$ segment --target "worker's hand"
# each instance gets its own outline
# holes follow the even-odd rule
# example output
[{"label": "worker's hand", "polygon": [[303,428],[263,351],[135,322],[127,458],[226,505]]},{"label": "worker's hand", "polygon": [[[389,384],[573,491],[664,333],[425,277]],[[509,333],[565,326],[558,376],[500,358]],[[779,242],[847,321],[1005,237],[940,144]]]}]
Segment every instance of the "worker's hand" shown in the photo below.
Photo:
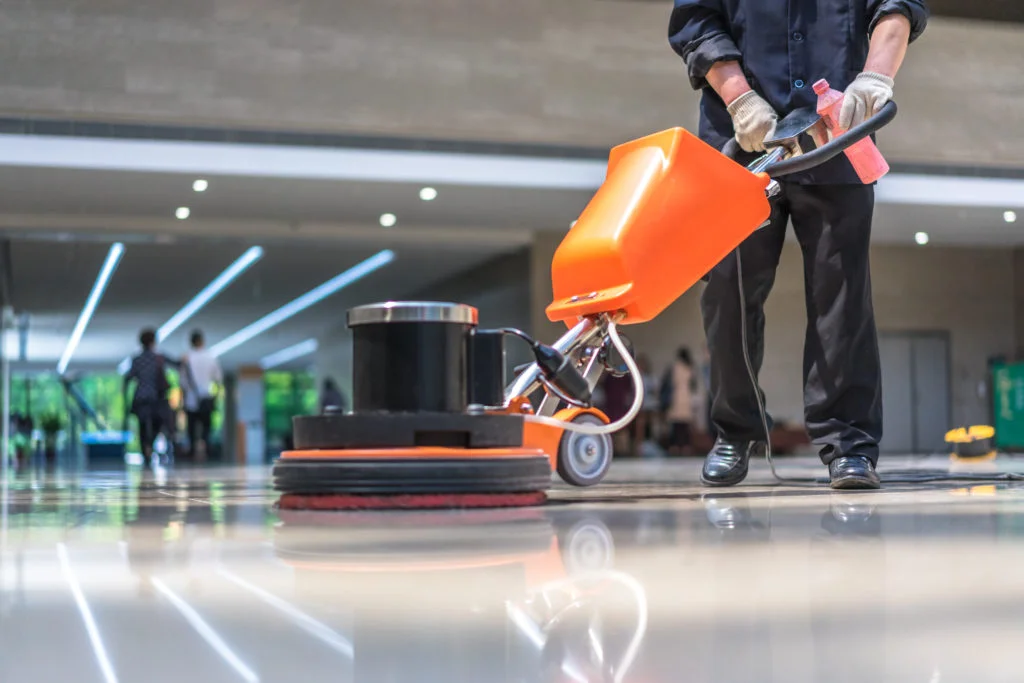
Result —
[{"label": "worker's hand", "polygon": [[801,155],[803,151],[797,139],[794,139],[791,143],[784,145],[785,152],[783,158],[787,159]]},{"label": "worker's hand", "polygon": [[844,131],[858,125],[879,111],[888,101],[892,99],[894,82],[892,78],[876,72],[861,72],[845,90],[843,103],[840,111],[838,124],[840,129]]},{"label": "worker's hand", "polygon": [[765,151],[764,140],[774,132],[777,121],[777,114],[771,106],[752,89],[732,101],[727,108],[733,122],[736,139],[742,149],[748,152],[761,152]]}]

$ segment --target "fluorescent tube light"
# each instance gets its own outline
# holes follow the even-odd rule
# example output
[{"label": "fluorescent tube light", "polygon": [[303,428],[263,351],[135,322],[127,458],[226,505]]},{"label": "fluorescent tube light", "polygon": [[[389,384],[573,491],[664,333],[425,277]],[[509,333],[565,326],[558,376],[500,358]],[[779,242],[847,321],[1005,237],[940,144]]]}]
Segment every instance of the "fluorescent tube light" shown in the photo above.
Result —
[{"label": "fluorescent tube light", "polygon": [[193,316],[253,264],[260,260],[264,254],[262,247],[254,246],[245,251],[242,255],[203,289],[160,327],[157,332],[157,341],[161,342],[166,339],[185,322]]},{"label": "fluorescent tube light", "polygon": [[224,340],[210,347],[211,354],[218,357],[246,342],[355,282],[394,261],[395,255],[392,250],[384,250],[356,265],[238,331]]},{"label": "fluorescent tube light", "polygon": [[317,339],[313,338],[298,343],[268,355],[261,359],[260,365],[263,370],[268,370],[284,364],[301,357],[314,353],[318,348],[318,343]]},{"label": "fluorescent tube light", "polygon": [[77,347],[112,276],[120,261],[125,249],[123,243],[115,243],[110,248],[104,263],[82,310],[57,367],[58,374],[64,374]]}]

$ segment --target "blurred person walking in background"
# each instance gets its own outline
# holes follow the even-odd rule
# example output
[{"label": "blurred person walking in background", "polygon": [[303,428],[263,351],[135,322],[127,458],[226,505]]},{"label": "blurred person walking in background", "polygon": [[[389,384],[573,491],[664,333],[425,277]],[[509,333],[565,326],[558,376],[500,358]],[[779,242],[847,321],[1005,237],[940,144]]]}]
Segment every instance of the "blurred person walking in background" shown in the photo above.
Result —
[{"label": "blurred person walking in background", "polygon": [[153,452],[153,446],[159,434],[163,434],[170,444],[174,442],[174,416],[169,403],[168,396],[171,384],[165,371],[168,365],[179,369],[181,363],[156,351],[156,332],[151,329],[144,329],[140,334],[139,339],[142,349],[138,355],[132,358],[131,366],[123,378],[123,390],[126,397],[131,383],[135,383],[135,389],[130,402],[130,414],[134,415],[138,423],[138,434],[145,466],[150,467]]},{"label": "blurred person walking in background", "polygon": [[331,411],[344,412],[347,410],[347,402],[344,395],[333,378],[328,377],[323,380],[320,398],[320,410],[321,414],[327,413],[329,408]]},{"label": "blurred person walking in background", "polygon": [[223,374],[218,359],[206,349],[204,336],[201,330],[194,330],[190,338],[191,349],[182,360],[181,383],[184,395],[184,403],[187,419],[187,430],[193,460],[198,463],[205,462],[209,449],[209,444],[212,428],[212,417],[216,407],[216,401],[223,383]]},{"label": "blurred person walking in background", "polygon": [[684,347],[678,350],[676,357],[666,374],[667,386],[662,387],[663,396],[668,399],[665,412],[669,430],[668,439],[668,447],[670,455],[679,455],[688,453],[691,442],[691,427],[694,415],[694,391],[695,379],[691,355],[688,349]]},{"label": "blurred person walking in background", "polygon": [[648,441],[655,437],[658,424],[658,405],[659,399],[657,378],[653,375],[649,358],[642,354],[637,357],[637,365],[640,370],[644,391],[643,401],[639,412],[630,427],[631,439],[631,455],[636,458],[641,456]]}]

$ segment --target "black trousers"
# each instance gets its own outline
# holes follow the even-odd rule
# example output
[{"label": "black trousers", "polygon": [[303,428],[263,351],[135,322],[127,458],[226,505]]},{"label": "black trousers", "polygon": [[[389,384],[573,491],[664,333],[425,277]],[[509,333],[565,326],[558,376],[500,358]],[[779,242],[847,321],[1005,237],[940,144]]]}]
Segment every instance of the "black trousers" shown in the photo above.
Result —
[{"label": "black trousers", "polygon": [[[872,304],[869,264],[869,247],[874,198],[874,186],[852,185],[804,185],[783,182],[781,194],[774,200],[770,224],[753,234],[740,247],[749,353],[756,374],[761,370],[764,352],[764,305],[773,285],[790,218],[803,255],[807,323],[803,359],[805,423],[813,443],[819,447],[824,464],[842,455],[863,455],[876,462],[882,429],[880,359]],[[713,425],[724,438],[739,440],[763,440],[764,434],[754,392],[743,358],[736,256],[732,254],[712,270],[702,297],[702,312],[710,352],[712,412]]]},{"label": "black trousers", "polygon": [[210,437],[212,426],[213,400],[209,399],[200,399],[197,410],[187,412],[187,427],[191,448],[194,450],[197,443],[202,442],[208,445]]}]

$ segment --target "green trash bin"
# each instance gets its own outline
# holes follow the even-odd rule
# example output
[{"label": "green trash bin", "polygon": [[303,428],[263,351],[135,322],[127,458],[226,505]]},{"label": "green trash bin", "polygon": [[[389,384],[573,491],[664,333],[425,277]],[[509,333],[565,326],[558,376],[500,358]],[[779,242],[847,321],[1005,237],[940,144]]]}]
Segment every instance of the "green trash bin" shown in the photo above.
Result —
[{"label": "green trash bin", "polygon": [[995,442],[998,449],[1024,450],[1024,361],[997,365],[993,367],[993,385]]}]

